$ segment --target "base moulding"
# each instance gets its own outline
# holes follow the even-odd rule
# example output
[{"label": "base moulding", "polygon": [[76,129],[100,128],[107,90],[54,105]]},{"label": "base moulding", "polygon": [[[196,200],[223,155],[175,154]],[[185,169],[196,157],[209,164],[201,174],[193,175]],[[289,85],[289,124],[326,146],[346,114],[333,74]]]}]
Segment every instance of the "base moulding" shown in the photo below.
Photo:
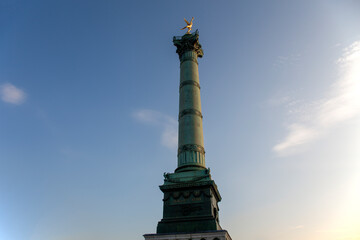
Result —
[{"label": "base moulding", "polygon": [[232,240],[230,236],[226,230],[219,230],[215,231],[198,232],[188,233],[176,233],[170,234],[172,233],[160,234],[147,234],[143,235],[145,239],[146,240]]}]

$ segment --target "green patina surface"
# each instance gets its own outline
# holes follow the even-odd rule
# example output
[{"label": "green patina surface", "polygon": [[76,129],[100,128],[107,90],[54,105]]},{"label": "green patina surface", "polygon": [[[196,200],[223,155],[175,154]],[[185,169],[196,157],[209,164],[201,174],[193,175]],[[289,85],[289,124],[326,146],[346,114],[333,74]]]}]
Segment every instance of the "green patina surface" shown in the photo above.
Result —
[{"label": "green patina surface", "polygon": [[205,155],[203,135],[202,119],[199,76],[198,69],[198,57],[203,57],[203,52],[199,40],[198,30],[192,34],[186,34],[181,37],[174,37],[173,42],[177,49],[180,61],[180,79],[179,120],[178,159],[178,166],[174,173],[164,174],[164,183],[160,188],[164,194],[164,199],[163,218],[158,224],[157,229],[157,233],[179,233],[196,232],[216,230],[221,230],[219,223],[218,210],[219,212],[218,202],[222,200],[215,183],[211,178],[210,170],[205,168]]},{"label": "green patina surface", "polygon": [[203,52],[199,40],[198,31],[193,34],[186,34],[180,38],[181,37],[174,37],[173,42],[177,49],[177,53],[179,54],[180,64],[179,114],[178,163],[178,169],[175,171],[185,171],[198,168],[198,169],[205,168],[205,155],[203,133],[202,118],[201,107],[200,88],[198,66],[198,57],[203,57]]}]

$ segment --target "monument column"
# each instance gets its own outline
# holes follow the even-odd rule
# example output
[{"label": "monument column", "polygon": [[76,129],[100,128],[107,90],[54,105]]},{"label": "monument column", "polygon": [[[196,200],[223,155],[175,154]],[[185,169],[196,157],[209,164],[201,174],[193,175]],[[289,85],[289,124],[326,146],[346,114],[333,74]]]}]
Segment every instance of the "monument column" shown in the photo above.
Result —
[{"label": "monument column", "polygon": [[186,34],[181,37],[174,37],[173,42],[177,49],[180,61],[180,82],[179,117],[178,152],[178,167],[174,172],[179,172],[192,170],[205,169],[205,156],[201,109],[200,88],[197,57],[203,57],[203,52],[199,43],[199,36],[197,31],[193,34]]},{"label": "monument column", "polygon": [[178,164],[174,173],[164,173],[164,184],[160,186],[160,190],[164,193],[163,202],[163,218],[158,222],[156,234],[144,234],[145,240],[205,240],[232,240],[227,231],[221,228],[219,220],[219,208],[218,204],[221,200],[221,196],[215,183],[210,174],[210,169],[205,168],[205,156],[201,106],[199,77],[198,68],[198,58],[203,56],[203,52],[200,44],[198,31],[191,33],[192,21],[190,23],[185,20],[187,24],[188,32],[184,35],[180,37],[174,37],[173,42],[177,49],[180,61],[180,78],[179,121],[178,156]]}]

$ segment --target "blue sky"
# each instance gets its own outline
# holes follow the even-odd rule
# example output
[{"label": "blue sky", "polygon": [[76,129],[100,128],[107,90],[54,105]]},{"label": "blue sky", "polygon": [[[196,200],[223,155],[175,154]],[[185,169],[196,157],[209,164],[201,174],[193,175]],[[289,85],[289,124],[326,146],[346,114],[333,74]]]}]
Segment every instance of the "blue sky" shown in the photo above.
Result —
[{"label": "blue sky", "polygon": [[360,78],[360,3],[356,1],[145,1],[4,1],[0,5],[0,240],[142,239],[142,234],[155,232],[157,223],[162,217],[162,194],[158,187],[163,181],[163,173],[176,169],[176,156],[179,68],[178,58],[171,38],[185,33],[179,29],[185,26],[183,18],[195,17],[193,29],[199,29],[204,56],[199,62],[206,157],[206,161],[223,197],[219,213],[222,227],[228,230],[233,239],[266,240],[360,240],[360,232]]}]

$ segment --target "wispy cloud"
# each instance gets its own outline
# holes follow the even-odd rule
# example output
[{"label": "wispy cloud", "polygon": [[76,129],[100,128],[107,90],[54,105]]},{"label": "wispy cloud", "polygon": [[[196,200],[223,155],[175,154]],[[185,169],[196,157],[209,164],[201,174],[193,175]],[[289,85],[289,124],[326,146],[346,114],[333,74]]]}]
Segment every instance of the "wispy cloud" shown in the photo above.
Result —
[{"label": "wispy cloud", "polygon": [[157,111],[147,109],[143,109],[134,112],[133,117],[140,122],[160,127],[162,132],[161,135],[161,144],[166,147],[170,149],[176,149],[178,140],[177,123],[177,121],[173,118],[167,115]]},{"label": "wispy cloud", "polygon": [[297,64],[301,57],[301,55],[299,54],[290,54],[292,55],[284,56],[278,56],[275,60],[273,64],[273,66],[277,68],[281,68],[288,67],[288,66]]},{"label": "wispy cloud", "polygon": [[300,114],[288,127],[288,132],[286,138],[272,148],[278,155],[282,156],[291,154],[297,152],[300,146],[311,142],[327,133],[330,129],[336,125],[352,118],[360,113],[360,41],[357,41],[345,49],[343,55],[338,59],[337,64],[339,71],[339,79],[332,85],[327,93],[325,98],[309,103],[302,103]]},{"label": "wispy cloud", "polygon": [[299,225],[292,227],[292,229],[303,229],[304,227],[304,225]]},{"label": "wispy cloud", "polygon": [[24,102],[26,96],[23,90],[20,89],[9,83],[5,83],[5,84],[0,85],[0,91],[1,99],[5,102],[12,104],[20,105],[21,104]]}]

